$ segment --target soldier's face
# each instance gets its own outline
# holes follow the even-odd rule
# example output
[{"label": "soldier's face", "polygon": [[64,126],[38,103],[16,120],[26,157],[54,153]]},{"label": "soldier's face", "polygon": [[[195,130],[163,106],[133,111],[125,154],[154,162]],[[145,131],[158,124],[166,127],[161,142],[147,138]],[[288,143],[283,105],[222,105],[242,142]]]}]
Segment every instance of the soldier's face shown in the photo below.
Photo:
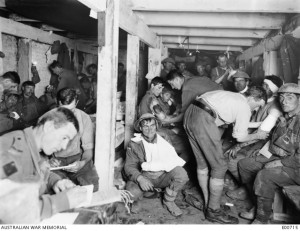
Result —
[{"label": "soldier's face", "polygon": [[243,91],[246,87],[248,84],[248,80],[247,82],[245,78],[235,78],[233,79],[234,85],[235,87],[238,92]]},{"label": "soldier's face", "polygon": [[66,124],[61,126],[61,127],[56,128],[53,123],[53,121],[47,121],[43,126],[43,132],[41,136],[41,148],[44,152],[46,155],[50,155],[53,153],[61,151],[66,149],[69,142],[69,141],[73,139],[77,133],[77,131],[74,125],[70,122],[66,122]]},{"label": "soldier's face", "polygon": [[156,133],[157,128],[156,125],[156,121],[153,119],[150,120],[152,121],[145,122],[140,128],[144,137],[145,137],[149,140],[152,140],[154,137]]},{"label": "soldier's face", "polygon": [[297,94],[289,93],[281,93],[279,97],[279,101],[282,109],[285,113],[289,113],[295,111],[299,106],[299,98],[295,95]]}]

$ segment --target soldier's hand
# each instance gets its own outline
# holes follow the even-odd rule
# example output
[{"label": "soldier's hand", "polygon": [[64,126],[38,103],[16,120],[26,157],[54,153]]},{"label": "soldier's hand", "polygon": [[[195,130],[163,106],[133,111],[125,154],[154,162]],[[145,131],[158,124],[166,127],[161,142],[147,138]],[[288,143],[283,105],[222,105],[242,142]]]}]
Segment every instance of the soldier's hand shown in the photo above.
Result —
[{"label": "soldier's hand", "polygon": [[153,185],[151,181],[146,178],[142,176],[139,176],[139,178],[137,180],[139,184],[143,191],[153,191],[154,186]]},{"label": "soldier's hand", "polygon": [[67,179],[63,179],[58,181],[57,181],[55,185],[54,184],[53,189],[56,194],[58,193],[74,187],[76,186],[73,182]]},{"label": "soldier's hand", "polygon": [[271,168],[283,166],[281,160],[276,160],[271,162],[270,162],[266,164],[265,164],[264,168],[266,169]]},{"label": "soldier's hand", "polygon": [[268,138],[269,136],[269,132],[264,131],[260,129],[259,128],[256,134],[257,134],[257,139],[264,140]]},{"label": "soldier's hand", "polygon": [[261,150],[259,149],[257,150],[256,150],[249,155],[249,157],[253,157],[252,158],[257,156],[260,155],[259,151]]},{"label": "soldier's hand", "polygon": [[78,186],[75,187],[70,189],[66,191],[66,194],[69,202],[70,208],[70,209],[74,208],[86,200],[87,195],[87,191],[86,188]]},{"label": "soldier's hand", "polygon": [[230,158],[235,159],[238,151],[242,148],[239,147],[239,145],[235,145],[232,147],[223,154],[226,156],[228,155],[229,160]]},{"label": "soldier's hand", "polygon": [[55,158],[51,158],[49,161],[50,167],[59,167],[61,163],[59,160]]},{"label": "soldier's hand", "polygon": [[69,165],[74,165],[73,167],[64,169],[64,171],[72,172],[75,173],[79,171],[85,164],[85,162],[83,161],[76,161],[71,164]]}]

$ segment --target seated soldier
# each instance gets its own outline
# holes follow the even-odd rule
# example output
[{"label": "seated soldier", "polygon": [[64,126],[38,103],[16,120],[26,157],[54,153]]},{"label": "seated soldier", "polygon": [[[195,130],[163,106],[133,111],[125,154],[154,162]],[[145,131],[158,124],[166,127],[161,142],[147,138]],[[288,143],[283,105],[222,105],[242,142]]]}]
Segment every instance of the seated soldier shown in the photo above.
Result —
[{"label": "seated soldier", "polygon": [[45,89],[45,93],[41,96],[39,97],[39,101],[44,104],[44,111],[46,112],[57,107],[56,96],[54,88],[55,87],[51,85],[47,85]]},{"label": "seated soldier", "polygon": [[178,216],[182,215],[182,211],[177,206],[174,202],[178,192],[185,184],[189,180],[186,172],[182,167],[186,162],[178,156],[172,145],[158,134],[157,130],[160,124],[153,114],[145,113],[135,122],[134,127],[136,130],[141,132],[141,134],[136,134],[136,137],[132,138],[127,149],[125,165],[124,167],[125,173],[129,181],[127,182],[126,189],[130,191],[133,195],[133,200],[135,201],[132,207],[132,212],[137,213],[139,210],[139,202],[143,197],[144,192],[151,191],[165,187],[165,191],[163,199],[163,204],[173,216]]},{"label": "seated soldier", "polygon": [[35,95],[34,90],[35,92],[35,84],[31,81],[25,81],[22,85],[22,94],[17,106],[17,111],[16,111],[21,118],[24,122],[23,127],[24,128],[34,125],[39,117],[45,112],[45,105],[41,103]]},{"label": "seated soldier", "polygon": [[[174,93],[169,85],[165,85],[160,96],[158,97],[156,102],[155,100],[153,103],[153,111],[157,118],[161,121],[166,120],[164,119],[169,119],[176,116],[176,112],[171,113],[173,104],[172,98],[174,95]],[[163,127],[173,129],[171,130],[177,134],[184,131],[182,126],[180,126],[180,123],[175,123],[177,124],[171,123],[173,124],[167,124],[163,125]]]},{"label": "seated soldier", "polygon": [[150,106],[151,106],[152,101],[158,98],[161,93],[163,88],[164,88],[164,82],[160,77],[156,77],[152,79],[150,84],[150,88],[146,93],[142,99],[139,105],[138,114],[140,116],[143,114],[148,113],[152,113]]},{"label": "seated soldier", "polygon": [[194,75],[186,69],[186,65],[185,61],[180,61],[176,63],[177,70],[187,79],[193,77]]},{"label": "seated soldier", "polygon": [[92,83],[90,81],[88,77],[83,74],[80,75],[83,76],[79,79],[81,80],[79,80],[82,87],[87,97],[87,100],[90,100],[92,92],[91,91],[92,87]]},{"label": "seated soldier", "polygon": [[[164,87],[163,85],[164,83],[160,77],[156,77],[151,81],[151,85],[150,89],[143,98],[139,106],[140,113],[149,113],[158,115],[160,120],[164,120],[173,118],[173,116],[168,116],[161,112],[157,105],[155,108],[158,113],[155,113],[153,107],[156,105],[161,104],[166,112],[171,110],[167,108],[166,102],[163,102],[163,100],[160,100],[160,96]],[[192,151],[189,144],[186,134],[176,134],[179,133],[179,129],[172,130],[173,126],[171,122],[158,130],[161,132],[163,132],[168,135],[171,140],[172,145],[173,145],[177,153],[187,162],[191,159],[191,153]],[[165,101],[170,100],[170,98],[168,94],[163,94],[165,97]],[[166,87],[169,89],[165,93],[170,90],[170,87]]]},{"label": "seated soldier", "polygon": [[195,66],[197,71],[197,75],[194,77],[208,77],[208,74],[206,72],[206,68],[205,70],[206,64],[206,63],[202,61],[202,62],[200,61],[198,62],[197,62]]},{"label": "seated soldier", "polygon": [[94,143],[94,130],[92,122],[89,116],[84,112],[76,108],[78,101],[78,96],[76,90],[68,88],[64,88],[59,91],[57,96],[59,104],[62,107],[68,108],[73,112],[79,123],[79,133],[75,137],[70,143],[66,149],[62,151],[57,151],[53,154],[53,158],[49,161],[53,167],[62,166],[74,165],[73,167],[62,170],[56,170],[55,173],[59,175],[63,178],[68,178],[74,182],[80,185],[87,185],[94,184],[94,191],[98,191],[99,186],[98,182],[99,178],[93,163]]},{"label": "seated soldier", "polygon": [[[267,104],[261,107],[259,107],[254,116],[252,116],[250,124],[252,128],[259,126],[258,130],[259,129],[267,132],[271,132],[275,126],[278,119],[282,114],[280,106],[278,101],[276,98],[278,89],[283,85],[283,81],[279,77],[275,76],[266,76],[263,83],[263,87],[267,94]],[[238,169],[237,165],[238,161],[249,156],[254,152],[263,147],[267,140],[263,140],[259,141],[255,140],[250,142],[240,143],[237,144],[227,151],[226,155],[228,154],[229,160],[228,169],[237,181],[240,182],[240,178],[238,173]],[[246,199],[246,192],[244,187],[240,187],[239,189],[233,191],[229,191],[225,194],[233,199]]]},{"label": "seated soldier", "polygon": [[0,77],[0,103],[3,99],[3,94],[6,92],[12,91],[16,91],[20,83],[20,78],[17,72],[13,71],[10,71],[5,73],[1,76]]},{"label": "seated soldier", "polygon": [[[45,218],[50,217],[56,213],[70,209],[75,207],[81,203],[86,199],[86,188],[76,187],[70,180],[62,180],[57,174],[50,172],[49,168],[40,152],[43,151],[46,155],[50,155],[57,150],[64,150],[68,145],[69,141],[73,139],[79,130],[78,121],[72,112],[65,108],[58,108],[48,112],[39,119],[36,126],[27,128],[22,131],[16,131],[8,133],[0,137],[0,181],[9,180],[17,182],[38,184],[40,189],[36,196],[37,203],[40,203],[36,207],[32,206],[33,202],[26,207],[24,204],[17,206],[17,201],[21,198],[14,198],[16,203],[8,204],[4,201],[0,201],[1,205],[0,214],[0,221],[6,223],[34,223]],[[34,214],[38,216],[29,216],[28,220],[23,220],[22,216],[17,217],[12,217],[16,209],[23,215]],[[49,189],[54,191],[55,195],[49,195]],[[29,192],[30,195],[34,192]],[[9,195],[6,196],[9,200]],[[3,188],[0,190],[3,192]]]},{"label": "seated soldier", "polygon": [[242,216],[251,220],[255,218],[253,224],[263,224],[268,222],[272,213],[272,204],[274,199],[275,191],[283,186],[294,185],[300,185],[299,163],[300,123],[300,88],[297,84],[291,83],[286,83],[278,91],[280,104],[283,112],[283,117],[280,117],[280,122],[276,127],[271,139],[263,155],[258,152],[251,157],[246,158],[239,161],[238,164],[239,171],[242,183],[245,184],[251,199],[255,204],[255,199],[254,192],[257,197],[257,204],[247,213]]},{"label": "seated soldier", "polygon": [[15,110],[15,108],[19,99],[19,95],[15,93],[9,92],[2,95],[4,96],[4,100],[0,103],[0,135],[1,135],[9,131],[13,130],[17,122],[18,117],[17,116],[15,113],[13,113]]}]

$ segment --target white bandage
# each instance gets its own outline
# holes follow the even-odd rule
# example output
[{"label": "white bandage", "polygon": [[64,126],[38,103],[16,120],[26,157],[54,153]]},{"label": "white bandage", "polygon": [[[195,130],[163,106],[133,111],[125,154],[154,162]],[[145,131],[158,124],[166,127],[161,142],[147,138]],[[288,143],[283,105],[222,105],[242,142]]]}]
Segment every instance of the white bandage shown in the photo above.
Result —
[{"label": "white bandage", "polygon": [[279,88],[270,80],[268,79],[265,79],[264,82],[265,83],[269,86],[270,90],[274,93],[278,93],[277,92]]}]

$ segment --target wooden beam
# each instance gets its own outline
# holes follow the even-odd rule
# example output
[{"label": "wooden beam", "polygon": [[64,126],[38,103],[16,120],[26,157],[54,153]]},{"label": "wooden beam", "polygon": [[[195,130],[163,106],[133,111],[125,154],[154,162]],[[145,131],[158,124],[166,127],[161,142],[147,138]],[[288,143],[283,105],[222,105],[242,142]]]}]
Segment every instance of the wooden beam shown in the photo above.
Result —
[{"label": "wooden beam", "polygon": [[133,35],[135,35],[139,37],[139,39],[149,46],[152,47],[158,47],[159,40],[155,33],[151,31],[147,25],[126,5],[125,1],[120,1],[120,20],[119,24],[120,28]]},{"label": "wooden beam", "polygon": [[256,56],[258,56],[262,54],[267,51],[271,51],[276,50],[278,49],[282,41],[283,37],[283,35],[278,35],[271,38],[267,39],[266,39],[257,45],[253,47],[249,48],[242,53],[244,54],[239,55],[237,58],[237,60],[246,60],[251,59]]},{"label": "wooden beam", "polygon": [[[195,49],[201,50],[205,50],[222,51],[226,51],[228,48],[231,51],[238,51],[242,52],[243,50],[243,48],[242,47],[234,46],[227,46],[209,45],[190,45],[189,48],[191,50],[197,50]],[[165,43],[164,45],[169,48],[178,49],[183,49],[183,48],[178,46],[178,44],[167,44]],[[184,47],[187,51],[188,47],[187,45],[186,45]]]},{"label": "wooden beam", "polygon": [[[131,34],[139,37],[139,39],[149,46],[152,47],[157,47],[158,43],[158,38],[155,33],[152,32],[149,28],[127,5],[126,1],[122,0],[119,7],[120,12],[119,19],[119,27]],[[103,11],[103,2],[105,1],[93,0],[79,0],[79,1],[87,6],[92,10],[98,12]]]},{"label": "wooden beam", "polygon": [[[0,77],[3,73],[4,74],[3,60],[4,59],[0,57]],[[2,38],[2,34],[0,30],[0,51],[3,52],[3,47]]]},{"label": "wooden beam", "polygon": [[207,13],[185,12],[150,12],[146,11],[144,12],[136,12],[138,16],[143,19],[146,24],[150,26],[166,26],[185,27],[218,28],[233,28],[256,29],[277,29],[281,28],[287,17],[283,14],[276,14],[254,13],[234,13],[230,14],[226,13]]},{"label": "wooden beam", "polygon": [[176,2],[173,0],[134,0],[130,0],[130,5],[134,11],[176,11],[185,12],[183,11],[192,12],[250,12],[257,13],[255,12],[278,13],[300,13],[300,5],[298,0],[263,0],[265,1],[257,0],[250,0],[252,1],[242,0],[237,1],[235,0],[212,0],[188,0],[190,1],[182,0],[176,0]]},{"label": "wooden beam", "polygon": [[39,20],[31,19],[24,17],[14,13],[13,13],[9,15],[9,19],[19,22],[40,22]]},{"label": "wooden beam", "polygon": [[[116,105],[117,80],[118,58],[119,20],[119,0],[107,0],[107,8],[105,14],[105,46],[99,47],[98,60],[98,76],[103,77],[97,84],[97,98],[96,135],[95,164],[98,173],[100,177],[99,184],[102,190],[106,190],[113,187],[114,174],[115,142]],[[98,30],[102,30],[102,23],[99,21]],[[101,37],[99,37],[97,42],[101,43]]]},{"label": "wooden beam", "polygon": [[189,39],[189,44],[202,45],[224,45],[243,46],[247,46],[249,47],[253,45],[256,41],[255,39],[243,38],[217,38],[209,37],[211,38],[195,37],[190,37],[187,41],[186,37],[182,37],[180,38],[177,36],[163,36],[162,39],[163,43],[182,43],[185,39],[185,45],[187,45]]},{"label": "wooden beam", "polygon": [[107,4],[105,0],[77,0],[80,2],[85,5],[92,10],[99,13],[100,12],[104,12],[106,9]]},{"label": "wooden beam", "polygon": [[48,31],[65,31],[65,30],[54,27],[44,24],[42,24],[40,28],[41,30]]},{"label": "wooden beam", "polygon": [[[74,49],[75,45],[75,41],[65,37],[57,35],[53,33],[47,32],[15,21],[1,17],[0,18],[0,26],[2,33],[3,33],[19,37],[31,39],[35,41],[47,44],[53,44],[54,41],[58,40],[62,43],[66,43],[66,44],[70,49]],[[77,49],[83,52],[93,54],[97,54],[97,48],[96,48],[78,43],[77,45]]]},{"label": "wooden beam", "polygon": [[164,36],[164,35],[175,36],[180,36],[184,37],[187,36],[212,37],[216,37],[221,38],[219,37],[236,38],[264,38],[269,31],[270,30],[242,29],[224,29],[220,28],[216,29],[212,28],[197,28],[175,27],[166,27],[154,26],[150,26],[151,31],[152,30],[159,35]]},{"label": "wooden beam", "polygon": [[137,106],[138,88],[138,84],[139,62],[139,39],[137,36],[133,36],[128,34],[127,39],[127,60],[126,71],[127,69],[126,78],[126,96],[125,131],[125,149],[133,136],[134,130],[133,126],[135,121],[137,118]]}]

